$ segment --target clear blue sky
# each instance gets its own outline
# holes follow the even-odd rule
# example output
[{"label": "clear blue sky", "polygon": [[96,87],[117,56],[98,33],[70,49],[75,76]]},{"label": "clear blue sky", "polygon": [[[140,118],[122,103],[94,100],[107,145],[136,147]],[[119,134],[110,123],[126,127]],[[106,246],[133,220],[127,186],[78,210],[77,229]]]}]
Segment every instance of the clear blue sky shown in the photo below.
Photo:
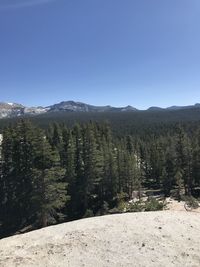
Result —
[{"label": "clear blue sky", "polygon": [[0,0],[0,101],[19,102],[26,105],[47,105],[64,100],[75,100],[97,105],[103,105],[110,104],[116,106],[132,105],[138,108],[144,108],[155,105],[159,106],[182,105],[193,104],[200,101],[200,0],[74,0]]}]

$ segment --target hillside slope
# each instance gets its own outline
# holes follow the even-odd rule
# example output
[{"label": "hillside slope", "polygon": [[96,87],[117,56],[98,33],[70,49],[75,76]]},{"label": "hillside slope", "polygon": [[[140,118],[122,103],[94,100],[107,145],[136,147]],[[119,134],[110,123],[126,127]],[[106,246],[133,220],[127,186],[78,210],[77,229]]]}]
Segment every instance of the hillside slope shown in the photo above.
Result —
[{"label": "hillside slope", "polygon": [[92,266],[135,266],[139,267],[144,266],[164,266],[173,266],[180,267],[187,266],[200,267],[200,215],[195,213],[164,211],[162,212],[155,212],[137,213],[114,215],[85,219],[50,227],[25,234],[0,240],[0,266],[8,267],[17,266],[30,267],[28,266],[46,267],[44,266],[52,267],[71,266],[69,267]]}]

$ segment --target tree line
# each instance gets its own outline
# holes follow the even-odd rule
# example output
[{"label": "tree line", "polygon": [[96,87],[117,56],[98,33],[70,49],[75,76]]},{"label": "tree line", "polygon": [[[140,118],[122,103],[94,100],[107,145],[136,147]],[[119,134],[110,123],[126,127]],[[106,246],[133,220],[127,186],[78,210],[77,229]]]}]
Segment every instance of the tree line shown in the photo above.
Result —
[{"label": "tree line", "polygon": [[58,222],[76,219],[97,214],[103,212],[105,204],[114,206],[119,192],[126,192],[130,194],[132,189],[139,185],[139,168],[134,152],[128,152],[122,141],[118,144],[113,141],[111,132],[109,127],[105,124],[100,125],[92,122],[82,125],[76,125],[71,129],[67,128],[63,125],[53,124],[46,132],[33,125],[27,121],[22,120],[14,126],[5,128],[3,132],[3,139],[1,149],[0,212],[1,233],[12,233],[29,225],[33,225],[37,228],[42,227]]},{"label": "tree line", "polygon": [[2,133],[3,137],[1,146],[0,185],[0,235],[5,236],[31,225],[34,229],[57,223],[86,217],[106,214],[110,210],[116,207],[121,199],[127,200],[132,198],[132,192],[150,188],[160,188],[167,197],[170,193],[175,188],[179,197],[182,191],[188,195],[194,194],[194,190],[200,185],[200,135],[198,130],[190,134],[180,127],[175,128],[165,134],[147,138],[131,135],[120,137],[114,136],[108,123],[89,122],[82,124],[77,124],[70,128],[63,124],[52,123],[47,130],[43,130],[26,120],[20,120],[16,125],[5,127]]}]

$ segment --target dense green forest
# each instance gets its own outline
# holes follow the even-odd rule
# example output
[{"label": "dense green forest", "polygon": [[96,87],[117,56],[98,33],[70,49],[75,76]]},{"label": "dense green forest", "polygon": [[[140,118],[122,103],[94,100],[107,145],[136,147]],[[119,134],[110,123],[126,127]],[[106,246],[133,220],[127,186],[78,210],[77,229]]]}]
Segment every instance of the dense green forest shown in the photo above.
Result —
[{"label": "dense green forest", "polygon": [[181,123],[173,118],[163,121],[154,113],[155,121],[142,120],[136,118],[132,125],[129,113],[126,116],[112,113],[112,122],[105,122],[104,117],[100,120],[95,120],[100,114],[94,114],[94,118],[85,117],[78,123],[60,121],[56,123],[51,123],[42,127],[34,118],[30,120],[19,120],[15,123],[2,127],[2,134],[0,176],[0,237],[6,236],[17,232],[22,229],[35,229],[60,222],[78,219],[90,216],[102,215],[115,210],[118,206],[121,200],[126,201],[131,200],[133,191],[141,192],[143,188],[156,188],[162,190],[166,197],[175,189],[178,197],[183,194],[196,196],[200,182],[200,125],[198,121],[191,121],[183,120]]},{"label": "dense green forest", "polygon": [[[191,109],[149,111],[150,110],[142,111],[120,112],[66,112],[68,111],[51,112],[34,116],[29,116],[28,118],[31,122],[44,129],[47,129],[51,123],[55,122],[59,124],[64,124],[69,127],[72,127],[76,122],[84,124],[93,121],[101,123],[108,122],[111,128],[113,134],[121,137],[125,135],[137,135],[141,136],[143,133],[145,137],[151,133],[154,134],[159,131],[159,133],[165,133],[166,129],[173,131],[172,127],[177,126],[176,125],[181,123],[182,126],[190,130],[197,127],[196,126],[200,121],[200,108],[189,108]],[[16,123],[20,118],[11,118],[9,119],[0,119],[0,129],[2,129],[6,126]]]}]

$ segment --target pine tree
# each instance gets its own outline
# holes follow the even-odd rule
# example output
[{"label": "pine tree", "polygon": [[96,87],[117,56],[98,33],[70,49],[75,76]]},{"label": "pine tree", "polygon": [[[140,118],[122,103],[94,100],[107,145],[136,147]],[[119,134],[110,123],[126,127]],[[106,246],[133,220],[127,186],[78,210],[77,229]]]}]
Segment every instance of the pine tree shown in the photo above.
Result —
[{"label": "pine tree", "polygon": [[31,215],[30,212],[31,205],[30,200],[30,195],[32,190],[33,176],[32,170],[33,166],[33,158],[34,136],[34,129],[30,123],[23,120],[21,120],[14,129],[10,128],[4,131],[2,148],[2,178],[4,185],[4,205],[5,209],[4,216],[3,220],[5,225],[9,225],[10,229],[21,228],[29,223]]},{"label": "pine tree", "polygon": [[97,142],[95,138],[95,131],[94,126],[92,123],[88,124],[84,130],[84,138],[83,155],[84,167],[83,188],[83,200],[84,208],[85,212],[90,206],[94,212],[98,209],[98,200],[99,186],[102,180],[103,166],[102,168],[103,162],[102,152],[99,148],[99,151],[97,147]]},{"label": "pine tree", "polygon": [[5,228],[8,228],[8,225],[10,226],[9,228],[11,229],[16,226],[15,225],[16,207],[17,206],[15,200],[15,189],[16,185],[12,175],[13,165],[12,157],[13,145],[12,132],[11,128],[7,128],[3,130],[2,152],[2,156],[1,154],[2,162],[2,166],[1,187],[1,208],[0,219],[4,229],[6,232]]},{"label": "pine tree", "polygon": [[70,196],[70,200],[67,204],[66,210],[68,218],[71,219],[75,216],[74,215],[76,208],[77,203],[76,202],[77,187],[76,185],[77,179],[75,169],[75,141],[73,136],[71,130],[67,131],[68,130],[65,130],[63,136],[63,142],[62,161],[62,165],[65,170],[65,181],[67,182],[68,186],[68,193]]},{"label": "pine tree", "polygon": [[184,183],[185,193],[187,195],[191,195],[191,191],[193,186],[192,167],[192,149],[190,141],[188,137],[182,128],[180,128],[178,129],[177,140],[177,144],[176,148],[177,152],[177,161],[176,159],[177,168],[181,169],[182,170]]},{"label": "pine tree", "polygon": [[102,186],[101,191],[101,195],[102,205],[104,205],[104,201],[109,202],[107,203],[112,204],[113,200],[116,199],[118,190],[118,181],[117,164],[117,160],[116,162],[117,156],[117,148],[112,145],[110,139],[109,141],[104,136],[102,141],[103,157],[103,162],[104,160],[103,167],[103,177],[101,185]]},{"label": "pine tree", "polygon": [[35,153],[34,178],[34,188],[32,196],[32,202],[35,219],[40,227],[44,227],[60,219],[60,215],[62,215],[62,210],[65,206],[68,199],[66,188],[67,184],[63,180],[65,174],[65,170],[60,167],[60,159],[58,151],[52,150],[49,144],[46,139],[46,137],[42,131],[38,131],[37,140],[37,145],[35,149]]},{"label": "pine tree", "polygon": [[179,169],[178,169],[175,174],[175,180],[178,187],[178,199],[181,200],[181,193],[183,185],[184,180],[183,179],[183,170]]},{"label": "pine tree", "polygon": [[[82,130],[79,124],[76,124],[73,129],[72,131],[72,135],[74,140],[75,152],[75,156],[74,154],[75,160],[74,162],[75,166],[75,171],[74,186],[72,186],[74,190],[72,189],[70,190],[70,194],[71,200],[68,206],[71,211],[69,214],[70,219],[77,219],[81,218],[84,214],[83,199],[83,191],[82,187],[83,187],[84,172],[83,151],[83,137]],[[71,187],[71,186],[70,184],[69,187]]]},{"label": "pine tree", "polygon": [[194,135],[194,137],[192,141],[192,174],[195,186],[200,186],[200,131],[198,128],[196,132]]},{"label": "pine tree", "polygon": [[169,146],[166,150],[165,161],[165,163],[163,167],[162,176],[162,185],[165,196],[169,196],[172,188],[173,188],[173,184],[174,186],[176,182],[175,179],[176,169],[177,169],[175,164],[176,160],[176,156],[175,145],[173,141],[171,140],[169,140]]}]

